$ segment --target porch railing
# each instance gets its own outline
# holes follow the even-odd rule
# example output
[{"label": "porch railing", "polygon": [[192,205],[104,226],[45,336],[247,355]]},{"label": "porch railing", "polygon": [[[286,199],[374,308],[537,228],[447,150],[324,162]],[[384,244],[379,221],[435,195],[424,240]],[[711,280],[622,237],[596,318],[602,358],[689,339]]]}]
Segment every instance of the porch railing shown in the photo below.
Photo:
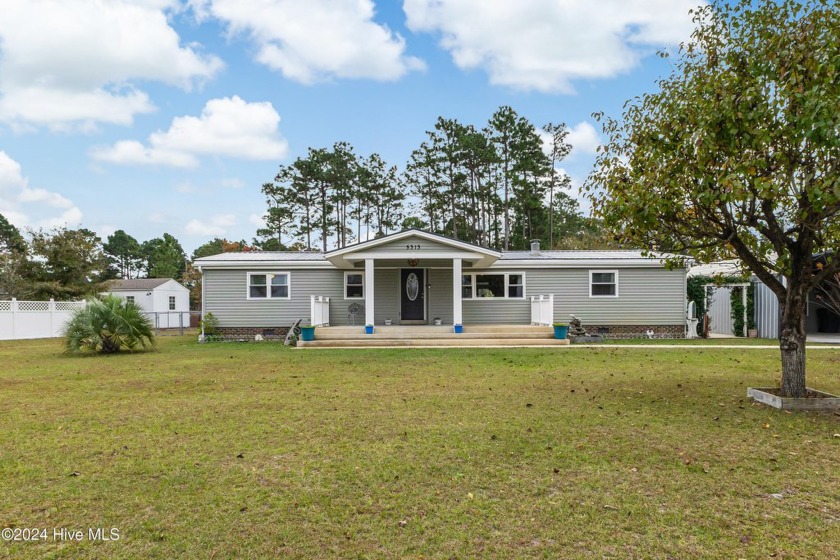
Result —
[{"label": "porch railing", "polygon": [[554,294],[531,296],[531,324],[547,326],[551,326],[554,321]]},{"label": "porch railing", "polygon": [[326,296],[317,296],[311,295],[311,326],[329,326],[329,306],[330,298]]}]

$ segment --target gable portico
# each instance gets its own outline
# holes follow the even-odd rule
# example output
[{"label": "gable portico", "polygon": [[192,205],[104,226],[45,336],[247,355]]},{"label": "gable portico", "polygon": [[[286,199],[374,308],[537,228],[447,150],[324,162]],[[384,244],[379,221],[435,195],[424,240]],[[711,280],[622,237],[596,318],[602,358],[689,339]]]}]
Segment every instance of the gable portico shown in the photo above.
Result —
[{"label": "gable portico", "polygon": [[376,324],[377,270],[397,269],[399,317],[400,324],[428,324],[433,319],[429,316],[430,298],[444,295],[438,290],[432,290],[431,270],[451,269],[451,309],[452,323],[458,325],[463,324],[462,276],[465,269],[489,267],[502,256],[497,251],[417,230],[407,230],[402,232],[329,252],[325,254],[326,259],[339,269],[363,272],[365,291],[364,297],[365,325]]}]

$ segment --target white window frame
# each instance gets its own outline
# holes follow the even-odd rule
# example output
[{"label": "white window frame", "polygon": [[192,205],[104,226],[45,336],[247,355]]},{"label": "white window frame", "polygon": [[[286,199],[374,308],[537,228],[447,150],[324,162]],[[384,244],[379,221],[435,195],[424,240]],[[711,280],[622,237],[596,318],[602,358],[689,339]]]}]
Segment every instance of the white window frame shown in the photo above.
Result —
[{"label": "white window frame", "polygon": [[126,301],[130,303],[135,303],[135,296],[126,296]]},{"label": "white window frame", "polygon": [[169,296],[168,303],[169,312],[170,311],[175,311],[177,307],[177,303],[176,296]]},{"label": "white window frame", "polygon": [[[345,271],[344,276],[344,288],[343,290],[344,300],[353,300],[357,301],[364,300],[366,293],[365,278],[365,274],[364,270],[357,271]],[[356,275],[361,276],[362,280],[361,287],[362,285],[362,297],[347,297],[347,286],[348,288],[347,280],[349,275]]]},{"label": "white window frame", "polygon": [[[595,270],[589,270],[589,298],[600,299],[604,298],[611,299],[617,299],[619,296],[619,271],[615,269],[605,270],[607,269],[599,269]],[[607,295],[593,294],[593,274],[614,274],[615,295]],[[604,283],[598,283],[598,285],[607,285]]]},{"label": "white window frame", "polygon": [[[526,275],[525,272],[516,271],[504,272],[485,271],[483,272],[466,272],[462,274],[462,277],[468,276],[471,277],[472,286],[472,292],[470,297],[462,297],[462,301],[482,301],[505,300],[522,301],[527,299]],[[477,281],[476,277],[480,275],[484,276],[493,275],[504,276],[504,297],[477,297],[476,293],[477,287]],[[513,284],[516,285],[522,285],[522,297],[509,297],[510,275],[518,275],[522,277],[521,284]],[[460,285],[463,290],[463,277]]]},{"label": "white window frame", "polygon": [[[246,280],[246,299],[250,301],[291,300],[291,274],[287,271],[267,271],[265,272],[248,272]],[[267,275],[279,276],[277,275],[286,275],[287,279],[287,296],[283,297],[271,297],[271,284]],[[251,297],[250,292],[252,276],[266,276],[266,297]]]}]

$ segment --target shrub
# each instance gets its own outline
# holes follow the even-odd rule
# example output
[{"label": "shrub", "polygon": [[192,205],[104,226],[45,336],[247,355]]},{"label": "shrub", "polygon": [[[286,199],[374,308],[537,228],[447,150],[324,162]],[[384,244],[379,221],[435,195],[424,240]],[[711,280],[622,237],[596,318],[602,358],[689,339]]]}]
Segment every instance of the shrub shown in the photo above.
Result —
[{"label": "shrub", "polygon": [[99,299],[95,298],[88,300],[86,307],[75,312],[64,328],[66,350],[71,353],[101,353],[105,354],[116,353],[123,349],[134,350],[139,348],[146,349],[155,346],[153,324],[136,303],[126,301],[114,295],[109,295]]},{"label": "shrub", "polygon": [[212,313],[208,313],[204,315],[200,325],[203,330],[203,334],[206,336],[213,336],[218,334],[218,328],[219,320]]}]

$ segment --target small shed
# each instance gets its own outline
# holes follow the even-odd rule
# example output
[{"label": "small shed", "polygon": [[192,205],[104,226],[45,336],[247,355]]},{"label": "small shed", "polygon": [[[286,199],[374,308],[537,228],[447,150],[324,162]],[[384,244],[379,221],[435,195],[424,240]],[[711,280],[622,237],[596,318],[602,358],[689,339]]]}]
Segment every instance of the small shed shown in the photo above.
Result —
[{"label": "small shed", "polygon": [[114,280],[109,282],[105,293],[113,294],[127,300],[132,301],[147,313],[152,320],[156,328],[177,328],[182,326],[186,327],[190,325],[189,300],[189,289],[170,278],[145,278],[140,279]]}]

